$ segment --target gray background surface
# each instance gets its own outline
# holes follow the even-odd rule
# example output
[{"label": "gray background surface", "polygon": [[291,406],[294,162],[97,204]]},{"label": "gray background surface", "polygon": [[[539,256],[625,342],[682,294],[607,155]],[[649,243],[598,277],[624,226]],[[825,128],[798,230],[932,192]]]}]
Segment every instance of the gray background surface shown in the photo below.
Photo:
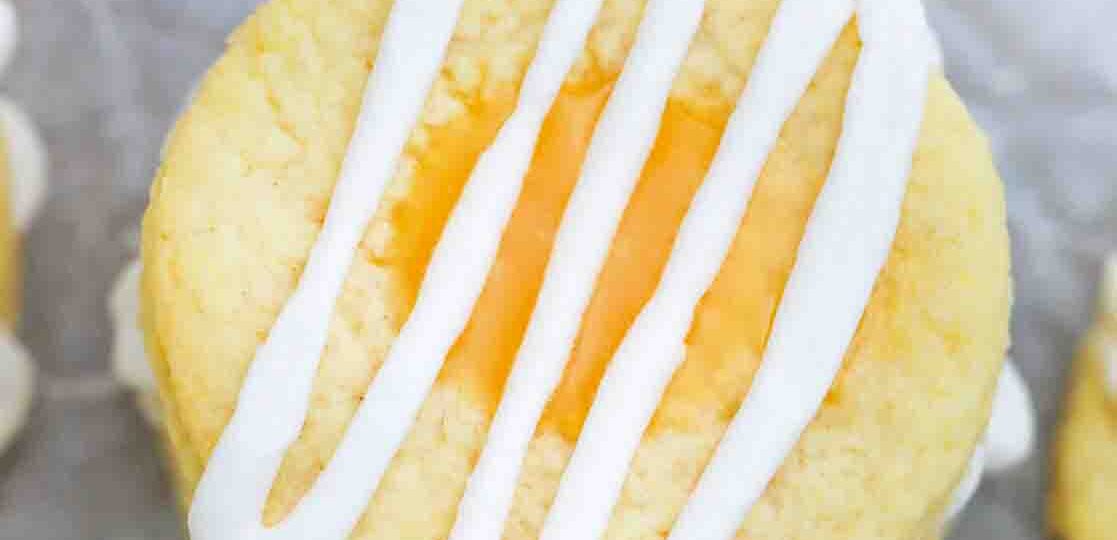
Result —
[{"label": "gray background surface", "polygon": [[[180,527],[152,436],[126,394],[107,375],[111,334],[104,301],[114,276],[134,251],[135,231],[162,138],[190,87],[219,52],[225,35],[257,3],[253,0],[14,0],[23,22],[23,40],[13,67],[0,87],[28,108],[42,129],[51,153],[52,185],[46,211],[32,229],[26,251],[28,278],[22,336],[37,358],[42,372],[40,396],[31,426],[13,452],[0,458],[0,539],[62,540],[176,539]],[[992,137],[1007,186],[1017,279],[1014,353],[1035,394],[1043,436],[1039,452],[1027,465],[1005,477],[986,482],[954,535],[960,540],[1041,539],[1047,436],[1058,410],[1065,372],[1077,339],[1088,325],[1103,253],[1117,246],[1117,34],[1110,27],[1117,18],[1117,3],[1101,0],[929,0],[932,18],[944,39],[950,77]]]}]

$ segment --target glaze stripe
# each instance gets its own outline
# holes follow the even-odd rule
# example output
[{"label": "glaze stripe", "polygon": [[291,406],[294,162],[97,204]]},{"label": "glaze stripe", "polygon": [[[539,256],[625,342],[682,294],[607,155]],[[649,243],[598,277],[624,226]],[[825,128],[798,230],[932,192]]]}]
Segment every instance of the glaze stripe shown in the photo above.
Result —
[{"label": "glaze stripe", "polygon": [[[360,120],[355,128],[323,226],[296,287],[249,368],[234,413],[213,452],[195,492],[188,519],[189,531],[193,540],[345,538],[354,527],[378,482],[395,445],[371,444],[376,450],[353,455],[354,445],[363,446],[368,439],[391,438],[389,431],[365,433],[350,429],[332,462],[289,519],[271,530],[260,524],[268,493],[288,448],[297,438],[307,414],[312,387],[326,339],[331,314],[361,238],[376,209],[439,70],[464,0],[398,0],[390,13],[365,95]],[[361,411],[367,410],[379,398],[365,401]],[[363,435],[362,440],[353,441],[353,434]],[[354,468],[368,474],[353,474]]]},{"label": "glaze stripe", "polygon": [[[521,184],[529,166],[540,130],[567,74],[582,51],[599,12],[603,0],[559,0],[552,9],[539,45],[535,60],[529,69],[522,88],[520,108],[502,130],[495,144],[481,159],[473,175],[477,180],[503,176],[510,182],[513,175]],[[451,540],[486,539],[499,540],[515,491],[520,463],[549,392],[540,392],[528,382],[538,380],[540,373],[527,371],[522,366],[518,372],[514,370],[504,392],[504,399],[492,421],[488,439],[459,504],[458,516],[450,536]],[[482,204],[489,195],[483,187],[471,194],[479,199],[473,204]],[[506,223],[516,202],[512,200],[502,210]],[[478,296],[485,276],[479,276],[477,291]],[[497,245],[493,244],[489,260],[495,258]],[[468,237],[460,245],[469,246]],[[456,265],[450,260],[452,270]]]},{"label": "glaze stripe", "polygon": [[712,284],[722,266],[740,226],[758,176],[782,129],[852,12],[852,0],[785,0],[778,12],[707,175],[684,220],[657,290],[634,322],[608,366],[561,484],[548,522],[563,532],[543,538],[598,538],[602,535],[619,497],[634,454],[670,380],[686,354],[685,338],[692,325],[696,306]]},{"label": "glaze stripe", "polygon": [[[474,473],[464,505],[490,506],[484,511],[488,520],[469,537],[456,525],[456,538],[499,538],[513,497],[523,459],[544,407],[559,381],[623,213],[656,137],[668,95],[705,8],[703,2],[677,2],[670,0],[652,0],[648,5],[626,64],[602,113],[584,161],[582,171],[563,216],[533,314],[528,325],[491,428],[486,447]],[[496,498],[486,497],[484,487],[496,487]]]},{"label": "glaze stripe", "polygon": [[1013,360],[1009,358],[1005,362],[1000,373],[987,429],[984,438],[985,456],[983,468],[995,473],[1002,472],[1018,466],[1027,460],[1035,443],[1036,434],[1033,416],[1034,406],[1027,384]]},{"label": "glaze stripe", "polygon": [[[546,400],[561,379],[562,370],[570,354],[585,311],[628,202],[653,145],[672,85],[701,21],[705,1],[650,0],[631,51],[597,127],[584,164],[582,174],[565,211],[545,276],[538,302],[516,360],[516,365],[539,366],[540,380],[523,382],[531,386],[533,423],[537,422]],[[571,480],[571,469],[564,477],[541,533],[542,539],[599,537],[607,523],[608,509],[590,508],[583,503],[599,495],[572,491],[569,486],[578,486],[578,479]],[[518,467],[524,456],[511,457]],[[505,397],[504,403],[516,403]]]},{"label": "glaze stripe", "polygon": [[833,383],[895,238],[922,117],[932,60],[931,43],[918,0],[860,0],[857,13],[863,44],[847,99],[843,130],[829,176],[810,218],[759,369],[750,390],[672,531],[671,540],[727,540],[733,538],[753,504],[762,494],[818,410]]}]

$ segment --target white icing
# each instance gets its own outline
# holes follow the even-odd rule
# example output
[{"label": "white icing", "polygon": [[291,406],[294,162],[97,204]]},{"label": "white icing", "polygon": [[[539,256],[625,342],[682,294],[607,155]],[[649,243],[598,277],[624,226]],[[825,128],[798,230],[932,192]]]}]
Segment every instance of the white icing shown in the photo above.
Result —
[{"label": "white icing", "polygon": [[988,427],[983,440],[973,455],[962,480],[955,490],[947,517],[948,522],[953,521],[973,497],[985,472],[1001,473],[1020,465],[1030,457],[1035,447],[1035,410],[1026,384],[1010,358],[1005,364],[999,378]]},{"label": "white icing", "polygon": [[[505,389],[504,398],[491,424],[489,439],[478,461],[459,506],[458,516],[450,536],[452,540],[481,539],[499,540],[515,490],[519,468],[529,440],[551,389],[541,390],[539,384],[553,384],[561,375],[561,361],[549,366],[518,359]],[[601,0],[560,0],[553,7],[539,45],[536,57],[525,77],[519,106],[494,144],[482,158],[473,178],[495,177],[502,183],[519,187],[529,165],[542,124],[560,89],[566,74],[580,54],[602,4]],[[500,210],[504,226],[514,206],[514,199],[510,199]],[[478,295],[485,276],[478,274],[476,283]],[[484,190],[477,190],[476,196],[483,199],[492,196]],[[447,261],[452,269],[459,265],[453,261]],[[465,231],[470,237],[477,231]],[[536,330],[539,323],[533,320]]]},{"label": "white icing", "polygon": [[9,65],[13,56],[19,40],[19,30],[18,17],[15,9],[9,0],[0,0],[0,74],[4,73]]},{"label": "white icing", "polygon": [[0,329],[0,453],[4,452],[11,445],[17,434],[25,424],[33,401],[34,379],[34,367],[28,353],[16,338],[7,329]]},{"label": "white icing", "polygon": [[425,384],[417,370],[411,372],[418,378],[408,381],[398,362],[386,361],[377,379],[402,371],[398,386],[389,388],[374,384],[335,455],[310,492],[283,523],[269,530],[261,525],[261,514],[271,485],[288,447],[296,440],[307,413],[312,386],[325,343],[331,313],[363,233],[375,211],[438,72],[458,18],[462,0],[399,0],[393,7],[382,37],[378,55],[365,92],[363,107],[324,224],[297,287],[256,356],[243,385],[235,412],[215,449],[195,493],[189,517],[190,536],[196,540],[226,540],[230,538],[344,539],[356,524],[407,426],[397,424],[370,430],[365,425],[373,413],[398,411],[396,403],[407,399]]},{"label": "white icing", "polygon": [[[543,538],[600,538],[622,489],[632,457],[673,373],[685,356],[685,334],[690,330],[696,305],[714,281],[733,242],[757,178],[784,125],[853,11],[851,1],[786,0],[781,6],[707,176],[685,218],[657,290],[634,323],[610,363],[564,475]],[[681,522],[683,538],[689,523]]]},{"label": "white icing", "polygon": [[722,540],[732,538],[753,505],[793,448],[829,390],[865,308],[877,276],[888,256],[895,235],[922,116],[933,55],[924,20],[918,0],[863,0],[858,3],[858,20],[863,46],[848,95],[843,130],[828,180],[816,203],[798,252],[797,262],[787,284],[762,361],[751,388],[670,535],[673,540]]},{"label": "white icing", "polygon": [[[9,202],[13,221],[20,232],[26,232],[35,216],[40,212],[45,196],[47,177],[47,157],[46,148],[34,124],[26,113],[6,97],[0,96],[0,140],[6,147],[10,177],[9,187],[10,197]],[[8,0],[0,0],[0,74],[6,69],[13,55],[18,39],[18,19],[15,9]]]},{"label": "white icing", "polygon": [[1000,376],[984,441],[986,452],[985,466],[992,472],[1001,472],[1018,466],[1028,459],[1035,445],[1035,431],[1034,408],[1027,385],[1013,362],[1009,360],[1005,364]]},{"label": "white icing", "polygon": [[952,495],[950,505],[946,514],[948,523],[957,518],[976,494],[981,482],[986,464],[986,454],[984,446],[978,446],[968,463],[967,467],[959,484],[955,489]]},{"label": "white icing", "polygon": [[[494,418],[488,441],[470,482],[453,538],[499,539],[526,449],[546,402],[560,380],[582,318],[627,203],[655,139],[673,79],[701,18],[702,2],[651,1],[626,65],[602,114],[589,147],[582,172],[564,214],[534,312],[510,374],[503,399]],[[560,494],[552,514],[561,516],[565,500]],[[542,537],[553,535],[555,520],[548,519]]]},{"label": "white icing", "polygon": [[139,260],[132,260],[119,275],[110,295],[108,305],[114,332],[111,357],[114,376],[123,385],[135,392],[137,403],[145,418],[153,424],[159,423],[161,417],[156,396],[157,389],[156,382],[145,352],[144,338],[139,322],[139,287],[141,268]]},{"label": "white icing", "polygon": [[47,156],[46,149],[33,123],[23,110],[7,99],[0,96],[0,125],[7,148],[10,176],[10,202],[13,219],[19,231],[26,232],[35,217],[40,211],[45,199],[47,184]]}]

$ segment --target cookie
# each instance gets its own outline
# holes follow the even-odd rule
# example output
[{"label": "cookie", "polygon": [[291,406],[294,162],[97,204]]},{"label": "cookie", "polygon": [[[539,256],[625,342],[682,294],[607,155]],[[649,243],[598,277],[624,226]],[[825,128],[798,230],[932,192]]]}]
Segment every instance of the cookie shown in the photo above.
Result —
[{"label": "cookie", "polygon": [[882,11],[876,2],[831,2],[817,8],[791,0],[710,0],[702,4],[606,0],[601,4],[534,0],[451,0],[419,17],[411,3],[291,0],[266,4],[235,33],[170,137],[143,226],[141,316],[163,406],[165,429],[194,538],[214,538],[233,523],[325,538],[626,538],[695,537],[703,522],[739,538],[931,538],[940,534],[944,515],[984,433],[1007,346],[1011,293],[1002,188],[983,136],[941,74],[918,4]]}]

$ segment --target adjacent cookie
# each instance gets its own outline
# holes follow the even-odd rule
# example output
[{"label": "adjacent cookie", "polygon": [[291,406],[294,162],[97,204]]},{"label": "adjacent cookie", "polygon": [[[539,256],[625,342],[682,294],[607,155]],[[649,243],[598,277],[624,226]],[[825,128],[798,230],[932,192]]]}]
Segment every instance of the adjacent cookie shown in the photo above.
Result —
[{"label": "adjacent cookie", "polygon": [[1070,391],[1063,409],[1063,419],[1057,433],[1053,457],[1053,472],[1050,499],[1050,522],[1052,530],[1064,540],[1098,540],[1111,538],[1117,527],[1117,517],[1107,510],[1117,504],[1117,463],[1113,458],[1117,445],[1117,257],[1111,257],[1103,280],[1099,320],[1086,336],[1074,365],[1070,385]]},{"label": "adjacent cookie", "polygon": [[[25,422],[32,405],[34,382],[34,368],[30,356],[13,333],[18,320],[22,295],[20,238],[40,209],[45,195],[47,166],[45,148],[33,124],[25,112],[5,97],[0,96],[0,454],[8,448]],[[17,41],[18,25],[13,7],[7,1],[0,1],[0,71],[6,66]]]}]

